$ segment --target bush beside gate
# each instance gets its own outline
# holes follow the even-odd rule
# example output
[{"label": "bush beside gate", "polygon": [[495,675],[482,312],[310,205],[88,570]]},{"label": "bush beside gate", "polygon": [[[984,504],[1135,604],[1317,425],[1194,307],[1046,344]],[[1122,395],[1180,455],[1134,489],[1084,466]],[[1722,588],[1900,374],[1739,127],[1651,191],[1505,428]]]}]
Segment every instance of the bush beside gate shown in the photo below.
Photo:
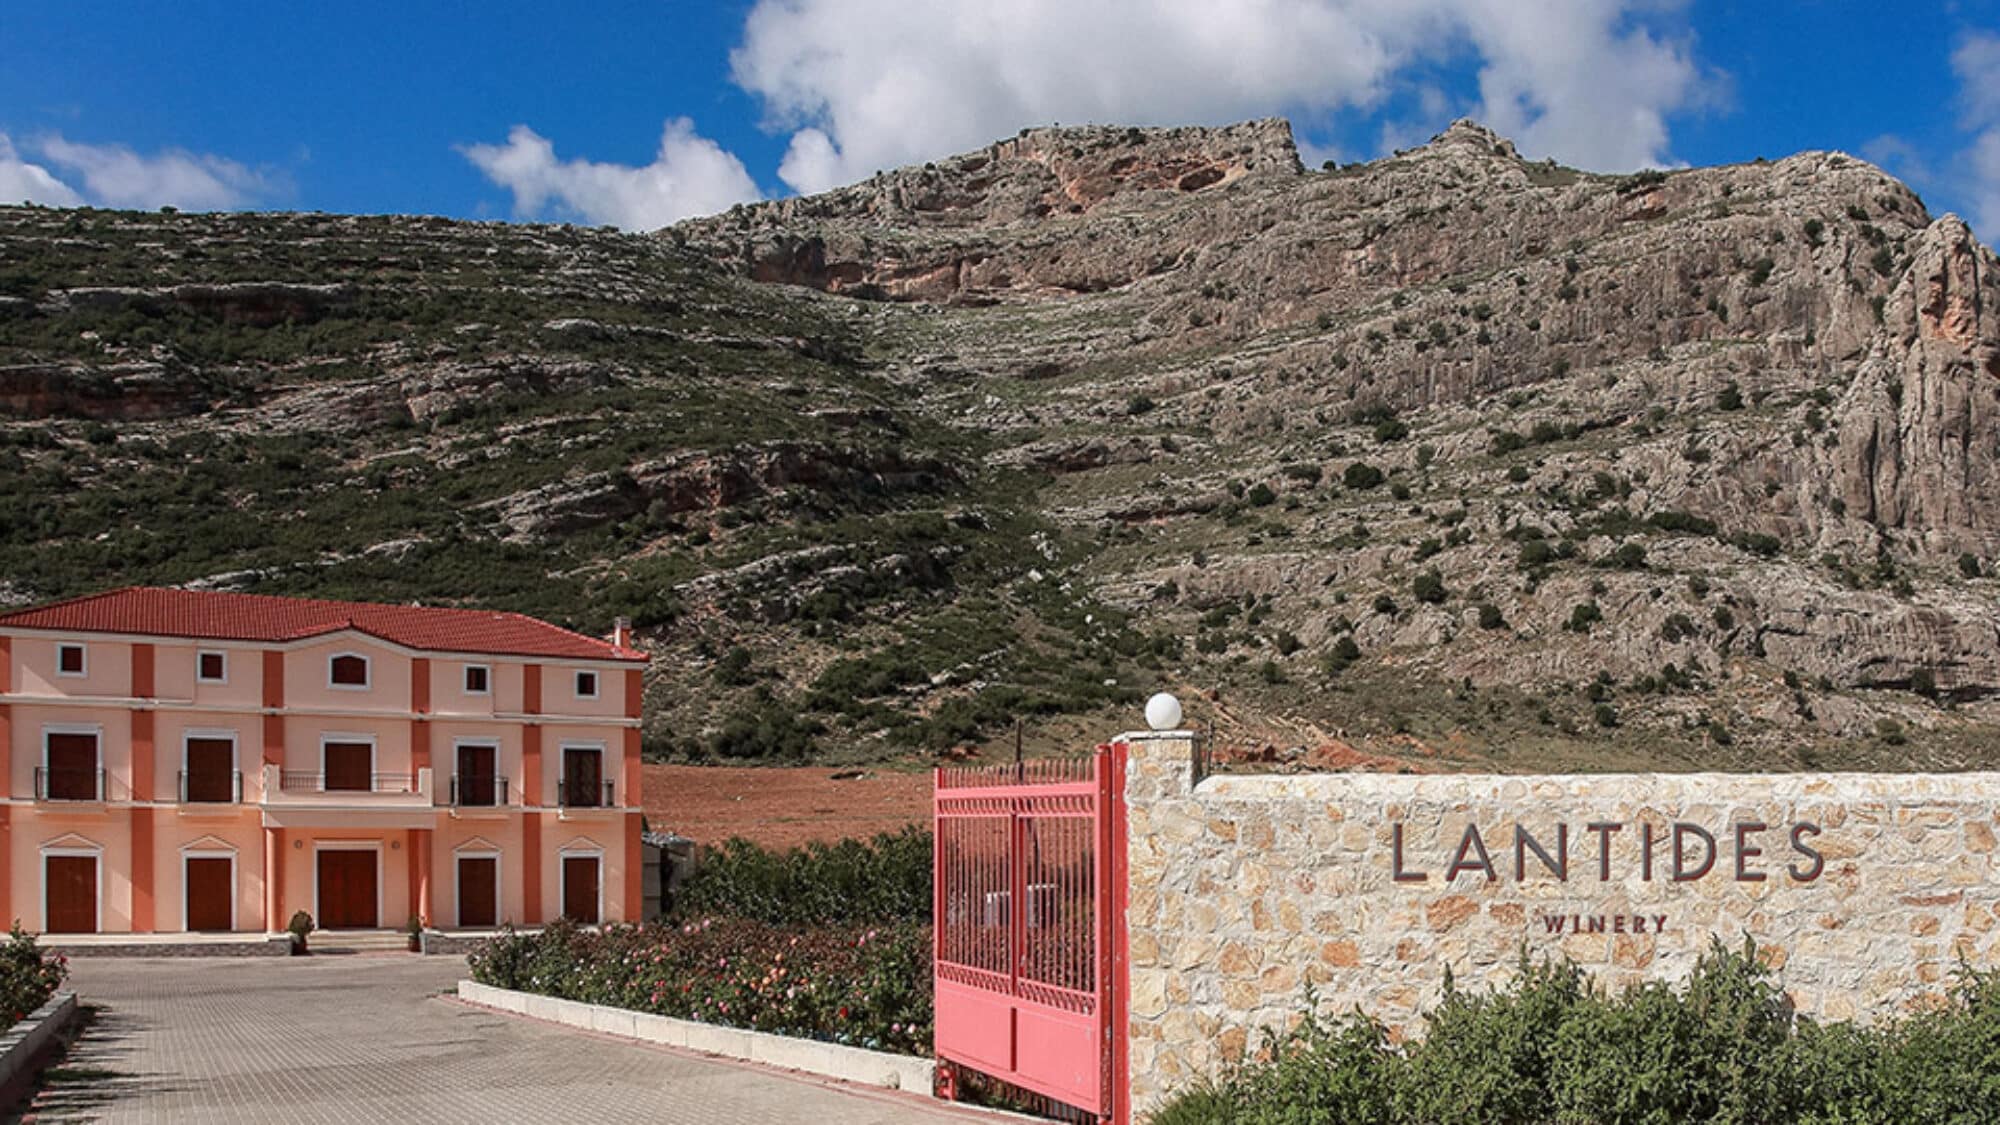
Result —
[{"label": "bush beside gate", "polygon": [[1507,990],[1472,993],[1451,986],[1428,1017],[1423,1039],[1393,1045],[1384,1026],[1360,1012],[1329,1018],[1309,1009],[1298,1025],[1213,1083],[1174,1098],[1151,1117],[1151,1125],[1675,1125],[1682,1123],[1840,1125],[1981,1125],[2000,1120],[2000,973],[1962,969],[1955,988],[1935,1007],[1874,1028],[1796,1018],[1753,946],[1736,951],[1713,946],[1682,987],[1648,984],[1614,996],[1595,989],[1583,971],[1567,961],[1527,965]]}]

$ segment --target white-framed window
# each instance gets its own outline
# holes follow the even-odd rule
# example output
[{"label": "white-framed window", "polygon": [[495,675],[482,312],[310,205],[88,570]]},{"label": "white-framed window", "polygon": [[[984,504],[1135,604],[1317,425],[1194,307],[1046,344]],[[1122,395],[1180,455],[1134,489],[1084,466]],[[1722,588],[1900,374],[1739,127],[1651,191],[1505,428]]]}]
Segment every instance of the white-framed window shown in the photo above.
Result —
[{"label": "white-framed window", "polygon": [[178,799],[184,803],[213,804],[233,804],[241,800],[241,785],[238,770],[238,736],[235,730],[190,728],[183,732],[183,756],[178,788]]},{"label": "white-framed window", "polygon": [[358,733],[322,732],[320,740],[320,770],[317,789],[328,792],[343,791],[367,792],[376,791],[378,783],[376,773],[378,753],[374,734]]},{"label": "white-framed window", "polygon": [[228,654],[221,650],[199,650],[197,654],[196,681],[203,683],[224,684],[228,683]]},{"label": "white-framed window", "polygon": [[574,683],[575,696],[580,699],[596,699],[599,694],[599,680],[598,673],[594,671],[576,671]]},{"label": "white-framed window", "polygon": [[87,676],[87,655],[85,645],[78,643],[62,643],[57,645],[57,656],[56,671],[58,676],[79,678]]},{"label": "white-framed window", "polygon": [[489,665],[469,664],[464,667],[463,687],[464,693],[470,695],[487,695],[491,693],[491,669]]},{"label": "white-framed window", "polygon": [[103,732],[101,725],[51,723],[43,726],[43,754],[36,796],[44,800],[104,801],[102,762]]},{"label": "white-framed window", "polygon": [[372,670],[370,658],[364,655],[349,652],[336,654],[329,658],[328,677],[330,687],[343,690],[367,690],[371,684]]}]

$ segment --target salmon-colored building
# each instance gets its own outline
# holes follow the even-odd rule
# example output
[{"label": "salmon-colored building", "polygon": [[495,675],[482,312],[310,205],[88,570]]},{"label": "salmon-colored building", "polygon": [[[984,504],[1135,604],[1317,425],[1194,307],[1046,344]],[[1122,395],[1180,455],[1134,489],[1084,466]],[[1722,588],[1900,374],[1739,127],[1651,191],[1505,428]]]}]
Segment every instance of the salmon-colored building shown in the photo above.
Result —
[{"label": "salmon-colored building", "polygon": [[132,587],[0,615],[0,775],[9,786],[0,813],[0,905],[26,929],[38,932],[282,931],[295,910],[308,910],[322,929],[403,928],[413,916],[438,929],[540,924],[565,914],[585,923],[636,919],[641,911],[640,717],[642,656],[622,626],[608,643],[516,614]]}]

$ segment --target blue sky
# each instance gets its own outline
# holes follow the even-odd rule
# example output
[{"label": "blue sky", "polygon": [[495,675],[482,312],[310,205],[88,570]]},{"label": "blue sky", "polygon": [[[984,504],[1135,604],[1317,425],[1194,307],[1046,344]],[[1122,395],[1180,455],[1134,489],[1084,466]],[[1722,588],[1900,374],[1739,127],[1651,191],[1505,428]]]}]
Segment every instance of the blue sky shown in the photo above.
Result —
[{"label": "blue sky", "polygon": [[1371,158],[1422,141],[1460,115],[1477,117],[1515,138],[1526,153],[1602,170],[1771,158],[1810,148],[1839,148],[1875,159],[1912,182],[1935,212],[1961,211],[1991,240],[2000,235],[2000,0],[1918,5],[1640,0],[834,0],[624,0],[580,6],[516,2],[280,5],[82,1],[13,7],[0,24],[0,199],[124,206],[249,207],[569,220],[645,228],[747,199],[823,189],[886,167],[964,150],[1027,125],[1058,122],[1215,123],[1276,113],[1290,116],[1310,162]]}]

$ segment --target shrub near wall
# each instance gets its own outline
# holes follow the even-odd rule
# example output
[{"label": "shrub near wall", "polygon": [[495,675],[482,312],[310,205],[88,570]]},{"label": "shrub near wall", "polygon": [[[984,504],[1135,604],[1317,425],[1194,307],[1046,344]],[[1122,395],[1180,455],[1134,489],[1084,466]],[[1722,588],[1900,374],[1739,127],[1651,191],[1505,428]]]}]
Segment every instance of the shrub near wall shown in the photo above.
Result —
[{"label": "shrub near wall", "polygon": [[487,985],[667,1016],[915,1055],[930,1054],[932,1022],[931,943],[929,927],[916,925],[787,927],[741,918],[709,918],[674,924],[610,927],[598,933],[558,921],[537,934],[502,933],[469,956],[473,979]]},{"label": "shrub near wall", "polygon": [[0,1027],[11,1026],[34,1012],[51,998],[68,977],[67,960],[62,955],[46,953],[39,948],[34,937],[26,933],[16,924],[11,930],[7,942],[0,946],[0,1016],[5,1022]]},{"label": "shrub near wall", "polygon": [[1753,947],[1737,952],[1713,947],[1679,989],[1654,982],[1611,997],[1596,989],[1573,963],[1526,964],[1511,988],[1471,994],[1447,985],[1444,1000],[1426,1018],[1426,1035],[1407,1046],[1392,1045],[1384,1026],[1361,1013],[1330,1019],[1309,1011],[1296,1027],[1216,1083],[1181,1095],[1151,1116],[1152,1125],[1669,1125],[1700,1122],[1733,1125],[1986,1125],[2000,1120],[2000,974],[1962,970],[1953,991],[1932,1009],[1872,1028],[1796,1019]]},{"label": "shrub near wall", "polygon": [[783,853],[771,852],[740,838],[703,853],[695,877],[676,895],[675,912],[683,917],[731,916],[781,924],[928,922],[932,909],[932,840],[928,829],[914,826],[895,833],[883,833],[868,841],[849,839],[832,844],[816,843]]}]

